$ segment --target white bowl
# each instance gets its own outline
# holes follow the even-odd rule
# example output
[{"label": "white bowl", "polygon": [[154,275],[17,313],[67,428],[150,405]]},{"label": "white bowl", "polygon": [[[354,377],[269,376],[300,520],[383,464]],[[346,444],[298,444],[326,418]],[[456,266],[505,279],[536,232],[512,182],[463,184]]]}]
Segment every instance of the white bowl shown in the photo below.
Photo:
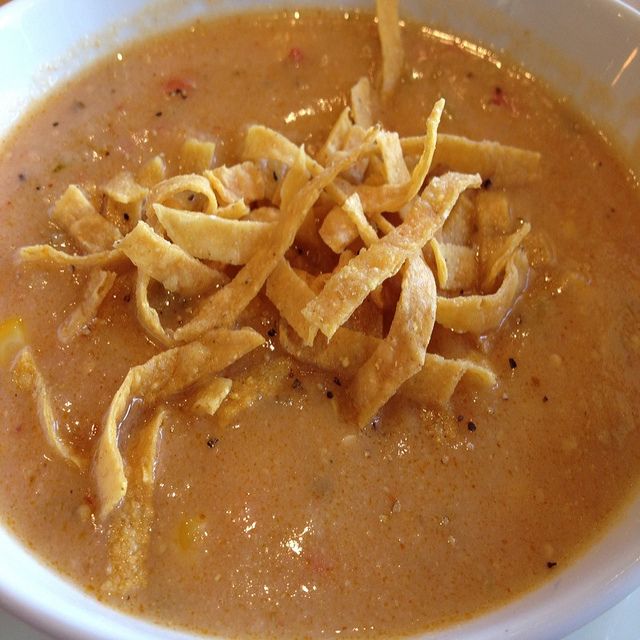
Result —
[{"label": "white bowl", "polygon": [[[633,7],[614,0],[450,0],[446,2],[408,0],[402,3],[403,14],[501,50],[546,81],[556,92],[573,100],[619,148],[628,167],[640,175],[640,3],[632,0]],[[212,15],[253,6],[268,6],[259,0],[183,0],[16,0],[0,9],[0,89],[3,98],[0,113],[0,139],[7,133],[31,101],[94,60],[142,34],[166,29],[198,13]],[[441,639],[492,640],[496,638],[558,639],[593,619],[640,586],[640,498],[631,504],[615,527],[579,561],[539,589],[505,607],[437,635]],[[194,638],[190,635],[162,629],[100,605],[40,563],[5,529],[0,526],[0,603],[37,627],[61,638],[136,639]],[[371,7],[373,2],[323,0],[322,5]],[[320,1],[296,0],[295,5],[320,5]],[[270,6],[293,3],[269,2]],[[424,639],[437,637],[426,633]]]}]

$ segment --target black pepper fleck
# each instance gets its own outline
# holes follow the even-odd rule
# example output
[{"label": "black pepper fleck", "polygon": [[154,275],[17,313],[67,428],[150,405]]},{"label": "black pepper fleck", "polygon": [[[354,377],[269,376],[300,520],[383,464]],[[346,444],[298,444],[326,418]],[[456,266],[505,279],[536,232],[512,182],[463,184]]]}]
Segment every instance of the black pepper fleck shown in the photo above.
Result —
[{"label": "black pepper fleck", "polygon": [[457,417],[457,421],[460,422],[462,422],[464,418],[463,415],[458,415]]},{"label": "black pepper fleck", "polygon": [[59,121],[54,121],[52,124],[52,125],[54,128],[59,126]]},{"label": "black pepper fleck", "polygon": [[207,446],[212,449],[216,446],[215,445],[219,442],[219,439],[215,437],[214,437],[207,439]]},{"label": "black pepper fleck", "polygon": [[334,396],[333,392],[330,390],[329,389],[326,393],[326,397],[329,399],[332,399]]},{"label": "black pepper fleck", "polygon": [[159,111],[155,113],[156,118],[157,117],[161,117],[163,115],[162,111]]},{"label": "black pepper fleck", "polygon": [[292,388],[295,389],[299,389],[302,385],[301,381],[297,378],[295,378],[292,383]]},{"label": "black pepper fleck", "polygon": [[188,196],[188,199],[191,203],[195,198],[195,193],[194,195],[193,193]]},{"label": "black pepper fleck", "polygon": [[277,335],[277,331],[275,328],[271,328],[267,331],[267,335],[270,337],[274,337]]},{"label": "black pepper fleck", "polygon": [[509,359],[509,365],[511,369],[513,369],[517,368],[517,363],[515,359],[511,357]]},{"label": "black pepper fleck", "polygon": [[22,182],[26,181],[26,175],[23,173],[19,173],[18,175],[18,179]]},{"label": "black pepper fleck", "polygon": [[557,566],[557,562],[553,561],[549,561],[546,563],[548,568],[551,569]]},{"label": "black pepper fleck", "polygon": [[130,217],[128,213],[126,212],[124,212],[123,215],[124,220],[127,221],[131,218]]},{"label": "black pepper fleck", "polygon": [[542,399],[544,403],[545,403],[549,401],[549,399],[546,395],[542,397],[544,398]]},{"label": "black pepper fleck", "polygon": [[128,293],[124,295],[123,299],[125,303],[129,303],[131,299],[131,295]]},{"label": "black pepper fleck", "polygon": [[471,432],[475,432],[477,428],[476,424],[472,421],[469,421],[467,425],[468,430]]},{"label": "black pepper fleck", "polygon": [[341,381],[338,377],[334,377],[333,381],[337,386],[341,386]]},{"label": "black pepper fleck", "polygon": [[492,181],[490,178],[486,178],[482,183],[482,189],[487,190],[491,188],[492,186]]},{"label": "black pepper fleck", "polygon": [[275,170],[272,173],[274,181],[276,181],[276,183],[279,179],[277,174]]}]

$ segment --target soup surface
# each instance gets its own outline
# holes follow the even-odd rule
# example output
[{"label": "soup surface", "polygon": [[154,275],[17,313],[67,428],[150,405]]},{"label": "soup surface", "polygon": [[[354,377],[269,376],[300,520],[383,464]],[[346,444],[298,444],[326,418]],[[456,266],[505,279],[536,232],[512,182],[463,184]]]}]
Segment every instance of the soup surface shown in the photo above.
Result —
[{"label": "soup surface", "polygon": [[[96,66],[38,106],[5,143],[0,159],[0,267],[3,273],[0,318],[19,318],[57,413],[59,433],[84,465],[81,471],[58,457],[42,434],[36,403],[13,383],[8,356],[1,377],[0,506],[5,522],[39,555],[108,604],[166,624],[229,636],[318,637],[328,634],[383,636],[413,633],[463,620],[499,605],[557,575],[600,535],[637,487],[640,464],[640,257],[640,208],[637,190],[604,142],[533,80],[491,56],[482,58],[435,39],[429,30],[409,23],[402,30],[406,63],[401,81],[391,97],[377,101],[376,120],[402,136],[423,135],[425,121],[438,97],[447,101],[439,131],[540,151],[540,177],[502,188],[485,175],[481,193],[506,193],[512,218],[532,224],[524,246],[530,262],[526,287],[500,327],[483,335],[458,334],[436,324],[429,349],[450,358],[481,357],[497,376],[497,386],[479,387],[463,381],[445,406],[423,405],[396,395],[364,426],[355,425],[340,408],[351,399],[341,377],[293,357],[281,346],[277,312],[262,293],[243,315],[241,324],[254,327],[267,341],[225,372],[238,385],[212,417],[190,412],[188,393],[170,398],[159,444],[144,581],[125,591],[113,587],[109,536],[114,520],[100,519],[91,465],[111,400],[130,369],[163,350],[136,322],[134,274],[121,271],[98,312],[98,318],[66,345],[59,340],[58,327],[77,305],[87,278],[83,269],[25,264],[15,259],[19,247],[41,243],[72,251],[74,245],[49,219],[51,209],[70,183],[80,185],[98,207],[101,186],[122,170],[135,171],[156,154],[163,154],[169,175],[181,173],[180,146],[189,137],[216,141],[216,164],[238,162],[249,123],[273,127],[315,156],[349,98],[350,88],[364,75],[375,87],[380,67],[379,35],[371,14],[305,12],[237,17],[198,23],[129,48]],[[337,257],[302,240],[295,245],[300,263],[321,273],[333,270]],[[146,404],[134,401],[119,433],[121,448],[134,447]],[[173,295],[154,290],[152,301],[172,319],[194,311]]]}]

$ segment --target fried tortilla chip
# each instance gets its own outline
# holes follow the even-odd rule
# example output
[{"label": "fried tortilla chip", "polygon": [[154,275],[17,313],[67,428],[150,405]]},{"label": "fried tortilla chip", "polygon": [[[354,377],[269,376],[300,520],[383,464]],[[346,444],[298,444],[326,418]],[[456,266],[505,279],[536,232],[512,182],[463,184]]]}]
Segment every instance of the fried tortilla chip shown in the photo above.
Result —
[{"label": "fried tortilla chip", "polygon": [[202,378],[219,372],[264,342],[262,336],[252,329],[220,330],[210,332],[199,341],[163,351],[146,362],[131,369],[113,398],[106,416],[102,433],[99,439],[93,469],[99,503],[99,517],[103,522],[126,495],[128,482],[124,470],[124,464],[118,445],[119,429],[133,399],[137,398],[151,405],[186,389]]},{"label": "fried tortilla chip", "polygon": [[352,399],[357,424],[362,428],[382,406],[393,396],[403,383],[422,369],[435,320],[436,308],[436,287],[433,275],[420,255],[415,254],[407,259],[402,282],[402,289],[393,320],[387,337],[379,343],[374,352],[358,371],[349,388],[349,394]]},{"label": "fried tortilla chip", "polygon": [[80,189],[75,185],[70,185],[65,192],[56,202],[50,219],[64,231],[83,249],[90,252],[97,252],[111,249],[116,241],[122,237],[120,231],[112,224],[98,213]]},{"label": "fried tortilla chip", "polygon": [[114,201],[123,204],[129,204],[142,201],[149,194],[149,189],[137,183],[130,171],[123,171],[113,178],[102,187],[103,192]]},{"label": "fried tortilla chip", "polygon": [[65,319],[58,329],[58,338],[61,343],[67,344],[80,334],[96,317],[99,308],[115,282],[117,274],[113,272],[95,270],[90,273],[84,290],[84,294],[82,299]]},{"label": "fried tortilla chip", "polygon": [[13,381],[20,389],[31,392],[37,407],[38,419],[48,444],[62,459],[78,468],[83,471],[85,465],[83,460],[73,452],[72,447],[64,441],[60,433],[59,423],[54,414],[50,392],[33,356],[31,348],[27,346],[20,350],[13,364]]},{"label": "fried tortilla chip", "polygon": [[222,377],[216,377],[205,385],[196,395],[192,404],[192,409],[198,414],[213,416],[217,411],[231,390],[233,384],[231,379]]},{"label": "fried tortilla chip", "polygon": [[478,187],[481,183],[479,176],[449,173],[441,177],[434,177],[421,197],[415,198],[406,220],[392,231],[356,256],[339,272],[330,279],[321,293],[301,311],[306,318],[329,338],[343,324],[370,293],[386,280],[397,273],[404,262],[411,254],[420,251],[442,225],[460,194],[468,188]]},{"label": "fried tortilla chip", "polygon": [[345,107],[333,126],[323,145],[317,154],[316,158],[319,163],[323,164],[327,164],[336,153],[344,147],[345,142],[347,135],[353,124],[351,117],[351,111],[350,107]]},{"label": "fried tortilla chip", "polygon": [[382,53],[382,93],[385,97],[392,92],[397,84],[402,73],[404,61],[404,50],[401,35],[398,10],[398,0],[376,0],[376,11],[378,22],[378,30]]},{"label": "fried tortilla chip", "polygon": [[172,244],[160,236],[146,222],[140,221],[132,231],[120,242],[118,247],[137,267],[145,272],[154,279],[162,283],[167,290],[182,293],[189,295],[200,293],[210,288],[214,285],[223,283],[225,279],[224,274],[208,267],[190,255],[177,245]]},{"label": "fried tortilla chip", "polygon": [[137,172],[137,182],[144,187],[150,188],[162,181],[166,178],[166,164],[163,157],[159,155],[156,155],[143,164]]},{"label": "fried tortilla chip", "polygon": [[195,318],[175,332],[175,338],[180,341],[191,340],[210,328],[217,327],[230,326],[258,292],[292,243],[299,228],[322,192],[342,170],[357,161],[369,141],[368,138],[360,148],[355,149],[300,188],[296,192],[291,198],[285,196],[287,179],[300,185],[300,176],[306,175],[304,150],[299,150],[298,161],[289,172],[283,186],[283,209],[281,218],[273,232],[271,245],[260,247],[232,281],[205,301]]},{"label": "fried tortilla chip", "polygon": [[356,192],[346,199],[342,207],[348,218],[354,225],[365,246],[369,247],[379,239],[376,231],[366,218],[362,206],[360,199]]},{"label": "fried tortilla chip", "polygon": [[444,290],[451,291],[468,291],[473,289],[477,286],[478,276],[478,265],[475,248],[462,245],[440,242],[433,238],[430,243],[434,253],[437,269],[439,287]]},{"label": "fried tortilla chip", "polygon": [[351,111],[353,115],[354,124],[366,130],[373,125],[372,103],[371,96],[371,87],[368,77],[361,77],[356,84],[352,87],[350,92],[351,102]]},{"label": "fried tortilla chip", "polygon": [[53,267],[66,266],[82,269],[100,268],[105,269],[117,269],[126,266],[130,263],[126,255],[119,249],[115,249],[84,255],[70,254],[56,249],[48,245],[34,245],[21,248],[18,252],[18,258],[23,262],[36,264],[40,266],[49,266]]},{"label": "fried tortilla chip", "polygon": [[221,201],[228,204],[239,200],[243,200],[248,203],[263,199],[265,195],[265,184],[262,171],[252,162],[247,161],[229,167],[223,165],[205,173],[211,184]]},{"label": "fried tortilla chip", "polygon": [[167,347],[172,346],[175,344],[168,331],[163,327],[157,312],[152,306],[149,301],[148,294],[148,290],[151,280],[148,274],[142,270],[138,270],[136,277],[135,294],[137,318],[140,324],[150,337],[160,344]]},{"label": "fried tortilla chip", "polygon": [[399,136],[396,132],[379,131],[376,140],[379,147],[383,160],[385,173],[388,184],[395,185],[408,183],[411,179],[403,154]]},{"label": "fried tortilla chip", "polygon": [[102,586],[102,591],[123,597],[138,591],[146,585],[148,573],[146,563],[150,534],[154,519],[153,496],[156,460],[162,427],[166,419],[166,408],[160,407],[154,413],[151,419],[139,432],[127,455],[128,481],[129,490],[120,510],[116,514],[107,531],[109,563],[108,578]]},{"label": "fried tortilla chip", "polygon": [[439,296],[438,301],[436,319],[439,324],[460,333],[473,333],[479,335],[486,333],[499,327],[512,308],[516,300],[526,285],[528,271],[529,267],[526,255],[522,250],[518,250],[512,255],[507,264],[504,280],[496,293],[487,295],[474,295],[449,298]]},{"label": "fried tortilla chip", "polygon": [[496,245],[493,251],[494,258],[483,279],[481,287],[483,291],[487,291],[493,288],[498,277],[506,267],[508,261],[512,255],[521,244],[531,230],[531,224],[524,222],[518,230],[508,236],[497,239]]},{"label": "fried tortilla chip", "polygon": [[201,174],[211,168],[214,159],[216,147],[215,142],[201,140],[190,137],[185,140],[182,145],[179,153],[180,163],[180,174]]},{"label": "fried tortilla chip", "polygon": [[334,206],[325,217],[318,231],[319,235],[328,247],[337,254],[341,254],[350,244],[358,238],[359,234],[358,228],[348,216],[342,207]]},{"label": "fried tortilla chip", "polygon": [[157,217],[170,239],[189,254],[197,258],[216,261],[234,265],[246,264],[259,246],[269,244],[276,223],[225,219],[221,217],[171,208],[156,204],[154,207]]}]

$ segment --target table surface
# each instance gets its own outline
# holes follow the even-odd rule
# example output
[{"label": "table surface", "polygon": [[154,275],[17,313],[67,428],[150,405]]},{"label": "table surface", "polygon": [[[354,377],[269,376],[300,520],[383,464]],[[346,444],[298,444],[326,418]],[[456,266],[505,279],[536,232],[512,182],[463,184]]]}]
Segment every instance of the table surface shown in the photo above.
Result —
[{"label": "table surface", "polygon": [[[639,589],[613,608],[586,626],[570,635],[564,640],[640,640],[640,589]],[[9,613],[0,609],[0,640],[53,640],[50,636],[37,631],[16,618]]]}]

